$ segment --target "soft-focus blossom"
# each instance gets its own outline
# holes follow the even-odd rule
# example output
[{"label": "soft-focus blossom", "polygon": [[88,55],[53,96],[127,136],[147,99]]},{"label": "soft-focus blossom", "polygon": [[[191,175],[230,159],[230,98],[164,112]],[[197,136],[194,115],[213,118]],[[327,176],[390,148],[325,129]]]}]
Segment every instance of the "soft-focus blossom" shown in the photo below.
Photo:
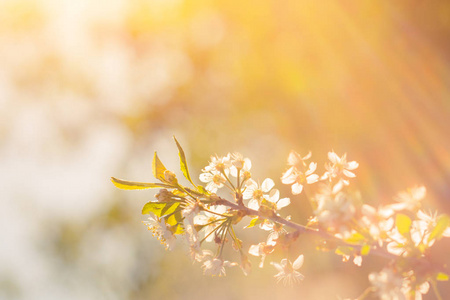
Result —
[{"label": "soft-focus blossom", "polygon": [[217,226],[221,224],[222,220],[226,219],[220,216],[220,215],[225,213],[227,209],[225,206],[216,206],[208,208],[212,213],[203,210],[203,214],[199,214],[194,217],[194,223],[197,225],[203,225],[205,231],[206,241],[209,242],[213,241],[215,235],[210,233],[215,230]]},{"label": "soft-focus blossom", "polygon": [[346,153],[341,158],[334,152],[329,152],[328,157],[331,163],[325,165],[326,170],[327,170],[322,179],[331,179],[337,177],[343,177],[344,176],[352,178],[357,176],[351,171],[356,169],[360,165],[355,161],[347,162]]},{"label": "soft-focus blossom", "polygon": [[395,199],[398,203],[390,205],[393,209],[398,211],[400,210],[404,210],[417,211],[421,205],[421,201],[425,198],[426,194],[426,189],[423,185],[419,187],[410,188],[406,191],[399,193]]},{"label": "soft-focus blossom", "polygon": [[211,159],[209,165],[205,167],[202,171],[205,172],[211,172],[228,173],[230,168],[232,165],[231,159],[231,155],[229,153],[225,156],[221,157],[216,155],[217,156],[211,156]]},{"label": "soft-focus blossom", "polygon": [[269,194],[270,195],[265,195],[263,196],[264,200],[266,200],[265,204],[270,204],[270,208],[276,210],[280,210],[280,209],[285,207],[290,204],[290,199],[288,198],[281,198],[280,200],[280,194],[279,190],[275,189],[272,189]]},{"label": "soft-focus blossom", "polygon": [[247,200],[249,200],[248,205],[249,208],[257,210],[258,209],[261,202],[264,197],[264,195],[269,193],[275,185],[272,179],[268,178],[266,178],[261,185],[258,185],[258,183],[252,179],[249,179],[246,183],[246,187],[244,192],[243,193],[243,198]]},{"label": "soft-focus blossom", "polygon": [[249,172],[252,166],[251,162],[249,158],[244,158],[242,154],[236,152],[231,155],[231,161],[230,174],[235,177],[237,177],[239,172],[241,177],[244,176],[244,172]]},{"label": "soft-focus blossom", "polygon": [[374,272],[369,275],[369,280],[374,288],[376,289],[376,292],[382,300],[405,300],[407,299],[404,294],[402,290],[403,283],[403,279],[400,274],[396,273],[390,269],[386,268],[378,273]]},{"label": "soft-focus blossom", "polygon": [[413,291],[414,296],[414,300],[422,300],[422,295],[427,294],[429,290],[430,286],[430,284],[426,281],[420,284],[414,285],[414,287],[412,287],[412,282],[409,280],[404,280],[403,283],[402,292],[406,295],[411,295],[411,291]]},{"label": "soft-focus blossom", "polygon": [[297,271],[303,264],[304,260],[304,256],[299,254],[299,257],[295,260],[293,264],[286,258],[281,260],[281,263],[276,263],[272,262],[272,265],[277,269],[279,273],[274,276],[278,282],[282,281],[284,285],[292,285],[304,279],[304,275],[303,275]]},{"label": "soft-focus blossom", "polygon": [[394,224],[394,217],[393,219],[394,212],[392,209],[382,206],[377,209],[369,205],[365,204],[361,206],[361,216],[359,220],[359,224],[362,228],[366,228],[369,233],[374,240],[378,241],[379,246],[382,246],[384,241],[387,236],[387,232],[388,232],[393,228]]},{"label": "soft-focus blossom", "polygon": [[269,245],[263,242],[260,243],[256,245],[251,245],[248,252],[249,252],[249,254],[259,257],[261,257],[261,260],[259,266],[261,268],[263,268],[266,255],[267,255],[273,252],[274,250],[274,245]]},{"label": "soft-focus blossom", "polygon": [[329,188],[329,187],[324,186],[321,191],[314,199],[317,203],[317,207],[314,212],[317,217],[318,222],[324,226],[329,228],[333,230],[337,230],[343,225],[347,222],[351,220],[355,214],[356,210],[352,200],[346,193],[340,192],[335,196]]},{"label": "soft-focus blossom", "polygon": [[223,174],[218,171],[214,170],[209,171],[204,173],[201,173],[199,177],[200,181],[207,183],[205,189],[213,193],[216,193],[218,189],[223,187],[226,181],[226,179]]},{"label": "soft-focus blossom", "polygon": [[411,249],[411,245],[406,237],[399,233],[398,229],[395,227],[388,233],[390,242],[387,245],[387,251],[395,255],[402,256],[406,256],[410,253]]},{"label": "soft-focus blossom", "polygon": [[290,168],[282,175],[281,180],[283,184],[292,184],[291,188],[294,195],[300,194],[302,192],[304,184],[311,184],[316,182],[319,180],[319,176],[317,174],[313,174],[317,167],[317,163],[311,162],[307,171],[303,172],[294,166]]},{"label": "soft-focus blossom", "polygon": [[[279,238],[280,234],[285,233],[287,232],[282,224],[276,223],[273,222],[267,219],[263,219],[265,220],[260,224],[259,225],[260,228],[264,230],[269,231],[269,233],[266,241],[267,245],[270,245],[275,246],[278,238]],[[286,219],[286,220],[290,220],[290,216],[289,215]]]},{"label": "soft-focus blossom", "polygon": [[158,201],[159,202],[167,202],[171,200],[173,196],[173,194],[166,189],[161,189],[160,188],[159,193],[156,194],[155,197]]},{"label": "soft-focus blossom", "polygon": [[163,219],[159,220],[153,216],[149,216],[148,221],[143,222],[148,228],[152,233],[152,235],[156,237],[165,247],[166,249],[171,250],[172,250],[174,245],[176,241],[176,239],[172,232],[167,226],[164,220]]},{"label": "soft-focus blossom", "polygon": [[288,165],[294,167],[300,168],[301,167],[306,167],[307,165],[305,161],[311,158],[311,152],[310,152],[305,156],[303,157],[298,153],[293,150],[292,149],[288,156]]},{"label": "soft-focus blossom", "polygon": [[231,267],[239,265],[236,263],[232,263],[228,261],[224,261],[223,259],[215,258],[211,258],[204,261],[202,266],[204,275],[211,276],[217,276],[221,277],[226,275],[226,272],[225,267]]}]

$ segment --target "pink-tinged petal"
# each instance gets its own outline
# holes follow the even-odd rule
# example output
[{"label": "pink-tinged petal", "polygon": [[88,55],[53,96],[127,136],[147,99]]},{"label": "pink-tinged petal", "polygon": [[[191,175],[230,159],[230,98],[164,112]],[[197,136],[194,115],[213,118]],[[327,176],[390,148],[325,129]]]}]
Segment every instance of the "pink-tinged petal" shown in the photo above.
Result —
[{"label": "pink-tinged petal", "polygon": [[290,204],[290,199],[288,198],[284,198],[280,199],[277,203],[277,210],[281,209],[281,208],[285,207]]},{"label": "pink-tinged petal", "polygon": [[310,184],[317,182],[319,180],[319,176],[317,174],[313,174],[309,176],[306,179],[307,183]]},{"label": "pink-tinged petal", "polygon": [[335,163],[335,164],[340,162],[340,159],[338,155],[334,152],[328,152],[328,156],[329,160],[333,163]]},{"label": "pink-tinged petal", "polygon": [[284,269],[282,265],[277,263],[272,262],[271,264],[280,272],[283,272],[284,274]]},{"label": "pink-tinged petal", "polygon": [[251,245],[249,249],[248,253],[254,256],[260,256],[260,246],[259,244],[257,245]]},{"label": "pink-tinged petal", "polygon": [[297,195],[301,193],[303,189],[303,185],[298,183],[294,183],[291,188],[292,192],[292,194]]},{"label": "pink-tinged petal", "polygon": [[450,227],[447,227],[447,229],[445,229],[442,235],[445,237],[450,237]]},{"label": "pink-tinged petal", "polygon": [[299,154],[293,150],[292,149],[288,156],[288,165],[293,166],[299,165],[301,162],[301,158]]},{"label": "pink-tinged petal", "polygon": [[281,180],[283,184],[291,184],[295,182],[297,178],[297,174],[296,169],[295,167],[292,167],[289,169],[282,175]]},{"label": "pink-tinged petal", "polygon": [[263,182],[261,186],[261,190],[266,193],[270,191],[275,185],[273,180],[269,178],[266,178]]},{"label": "pink-tinged petal", "polygon": [[358,168],[359,164],[355,161],[350,161],[352,162],[347,163],[346,169],[350,170],[354,170],[354,169]]},{"label": "pink-tinged petal", "polygon": [[302,267],[302,266],[304,262],[304,255],[299,255],[299,257],[294,261],[293,265],[293,269],[296,270],[297,270]]},{"label": "pink-tinged petal", "polygon": [[421,294],[427,294],[429,290],[430,286],[428,282],[427,281],[425,282],[419,286],[419,289],[418,289]]},{"label": "pink-tinged petal", "polygon": [[279,236],[278,232],[274,231],[272,231],[268,236],[266,241],[266,245],[273,246],[275,246],[278,238],[279,238]]},{"label": "pink-tinged petal", "polygon": [[353,173],[345,169],[343,170],[343,174],[347,176],[348,177],[353,178],[357,176]]},{"label": "pink-tinged petal", "polygon": [[310,150],[309,153],[301,159],[306,160],[310,158],[311,158],[312,154]]}]

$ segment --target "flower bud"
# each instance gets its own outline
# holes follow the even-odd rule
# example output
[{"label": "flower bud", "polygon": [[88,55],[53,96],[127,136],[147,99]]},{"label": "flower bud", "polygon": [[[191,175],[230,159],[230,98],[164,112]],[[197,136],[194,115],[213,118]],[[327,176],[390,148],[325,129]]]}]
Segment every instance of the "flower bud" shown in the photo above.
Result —
[{"label": "flower bud", "polygon": [[165,181],[171,184],[177,184],[177,182],[176,175],[172,172],[168,170],[165,170],[164,173],[164,177]]}]

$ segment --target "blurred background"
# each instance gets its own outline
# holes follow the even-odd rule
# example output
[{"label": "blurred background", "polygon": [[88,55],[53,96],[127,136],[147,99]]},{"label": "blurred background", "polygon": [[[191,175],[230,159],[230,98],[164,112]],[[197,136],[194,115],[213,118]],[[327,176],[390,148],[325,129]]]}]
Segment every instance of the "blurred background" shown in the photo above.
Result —
[{"label": "blurred background", "polygon": [[[272,177],[279,186],[289,150],[294,149],[303,154],[311,150],[321,173],[327,152],[332,150],[360,163],[354,186],[359,188],[365,201],[374,205],[388,202],[400,191],[423,183],[427,188],[426,208],[450,214],[450,1],[290,1],[112,0],[108,1],[28,0],[0,0],[0,299],[244,299],[334,299],[338,296],[355,298],[368,286],[367,273],[379,270],[383,261],[368,259],[360,269],[332,254],[314,252],[312,241],[300,238],[293,260],[300,253],[305,253],[304,282],[293,288],[277,285],[272,276],[277,272],[271,265],[260,271],[254,258],[254,272],[246,279],[240,270],[231,269],[226,278],[204,278],[198,264],[193,266],[181,241],[174,252],[167,253],[142,223],[141,207],[152,198],[154,191],[125,192],[115,189],[109,176],[138,181],[152,181],[151,160],[155,149],[168,168],[178,171],[177,151],[171,137],[175,135],[184,147],[194,178],[207,163],[210,155],[239,151],[253,160],[252,174],[257,178]],[[292,197],[291,214],[301,222],[307,217],[302,200]],[[449,284],[440,284],[443,295],[450,293]],[[289,187],[280,187],[283,194],[289,196]],[[243,236],[260,234],[254,229]]]}]

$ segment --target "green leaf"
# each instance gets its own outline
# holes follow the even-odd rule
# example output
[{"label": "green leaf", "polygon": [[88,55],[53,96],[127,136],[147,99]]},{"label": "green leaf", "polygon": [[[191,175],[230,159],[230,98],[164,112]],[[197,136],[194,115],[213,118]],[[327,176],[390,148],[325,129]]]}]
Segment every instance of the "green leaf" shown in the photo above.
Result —
[{"label": "green leaf", "polygon": [[263,219],[259,219],[261,218],[258,217],[254,218],[251,220],[249,225],[244,228],[250,228],[255,226],[263,222],[265,220]]},{"label": "green leaf", "polygon": [[162,181],[164,181],[165,180],[164,173],[166,170],[165,166],[163,164],[160,160],[157,155],[157,152],[155,151],[153,160],[152,164],[152,168],[154,177]]},{"label": "green leaf", "polygon": [[138,190],[156,188],[171,188],[171,186],[169,185],[157,183],[150,183],[138,182],[128,181],[112,177],[111,176],[111,180],[116,187],[120,189],[127,190]]},{"label": "green leaf", "polygon": [[448,281],[449,279],[449,275],[446,274],[442,272],[439,272],[436,276],[436,280],[441,281]]},{"label": "green leaf", "polygon": [[193,182],[190,176],[188,168],[184,151],[179,143],[175,137],[175,136],[173,137],[176,143],[177,147],[179,151],[180,164],[180,168],[186,179],[195,187],[197,186],[193,183]]},{"label": "green leaf", "polygon": [[365,244],[367,245],[363,245],[361,248],[360,252],[362,256],[367,256],[369,254],[370,250],[371,249],[369,245]]},{"label": "green leaf", "polygon": [[364,241],[365,241],[365,236],[358,232],[356,232],[351,235],[351,236],[346,239],[345,238],[345,242],[355,244],[359,244]]},{"label": "green leaf", "polygon": [[410,218],[407,215],[403,214],[397,214],[396,219],[396,226],[400,234],[401,234],[404,236],[405,236],[409,233],[412,222]]},{"label": "green leaf", "polygon": [[450,225],[450,218],[446,215],[441,215],[438,220],[436,225],[430,234],[428,241],[430,241],[434,239],[435,238],[439,240],[442,236],[444,232]]}]

